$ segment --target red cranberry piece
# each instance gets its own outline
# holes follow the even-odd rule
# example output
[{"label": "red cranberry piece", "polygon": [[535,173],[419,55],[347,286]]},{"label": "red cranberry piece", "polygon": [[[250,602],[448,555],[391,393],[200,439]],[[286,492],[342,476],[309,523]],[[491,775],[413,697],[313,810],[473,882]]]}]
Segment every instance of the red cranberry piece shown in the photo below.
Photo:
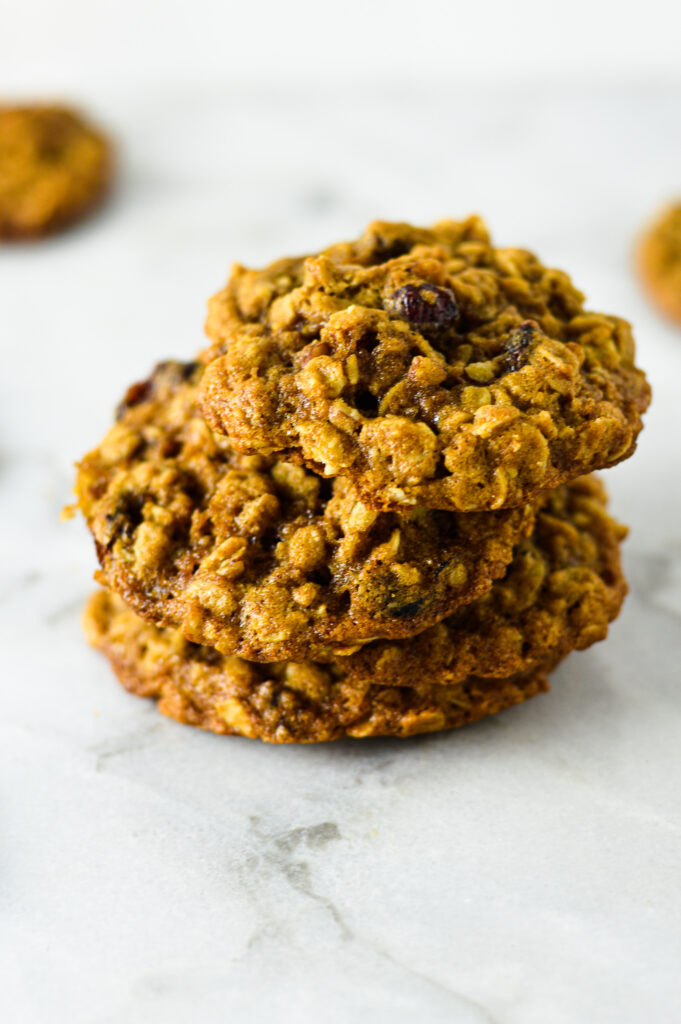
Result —
[{"label": "red cranberry piece", "polygon": [[151,397],[152,389],[152,384],[150,380],[146,380],[133,384],[128,388],[124,397],[117,407],[115,417],[117,421],[120,421],[129,409],[141,403]]},{"label": "red cranberry piece", "polygon": [[455,294],[450,289],[427,283],[418,285],[408,284],[396,290],[389,300],[389,311],[395,316],[405,320],[422,333],[442,332],[452,327],[459,317],[459,310]]}]

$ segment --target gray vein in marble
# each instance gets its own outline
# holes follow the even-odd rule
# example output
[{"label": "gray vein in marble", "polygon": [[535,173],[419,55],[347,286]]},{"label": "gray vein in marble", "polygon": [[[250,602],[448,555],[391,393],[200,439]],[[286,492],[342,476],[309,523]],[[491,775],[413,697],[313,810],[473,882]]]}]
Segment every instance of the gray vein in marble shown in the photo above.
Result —
[{"label": "gray vein in marble", "polygon": [[478,1002],[440,982],[419,970],[401,962],[384,949],[374,944],[369,944],[369,948],[408,976],[424,982],[429,986],[456,1000],[477,1013],[481,1014],[480,1020],[482,1024],[499,1024],[498,1020],[488,1009]]},{"label": "gray vein in marble", "polygon": [[[258,852],[249,856],[239,869],[244,886],[255,898],[255,903],[259,904],[262,894],[261,882],[264,874],[270,879],[279,876],[285,880],[292,889],[321,906],[333,920],[341,939],[348,940],[352,938],[352,934],[334,902],[316,892],[312,885],[309,864],[306,860],[292,859],[301,846],[305,845],[311,850],[319,850],[342,838],[338,825],[334,822],[326,821],[310,826],[299,827],[268,835],[259,816],[250,816],[249,820],[252,833],[258,840]],[[278,933],[280,929],[276,920],[267,912],[264,922],[251,937],[248,944],[249,951],[265,937]]]},{"label": "gray vein in marble", "polygon": [[295,890],[317,902],[328,911],[336,925],[343,940],[349,940],[353,938],[353,934],[347,925],[338,909],[332,901],[316,892],[312,886],[309,863],[302,861],[282,865],[282,872],[287,880]]},{"label": "gray vein in marble", "polygon": [[[406,976],[416,979],[479,1015],[480,1024],[496,1024],[496,1020],[484,1006],[417,969],[403,963],[382,947],[355,934],[334,902],[312,887],[310,864],[305,860],[293,858],[302,846],[312,850],[320,850],[343,838],[336,822],[326,821],[310,826],[302,826],[276,833],[268,833],[259,816],[250,816],[251,832],[258,838],[259,852],[251,855],[239,866],[242,883],[252,897],[262,921],[251,936],[241,961],[268,940],[280,941],[291,928],[291,919],[279,920],[263,895],[268,883],[278,876],[284,879],[292,889],[327,912],[337,930],[338,940],[345,946],[350,945],[364,959],[368,953],[375,955]],[[386,763],[393,763],[390,757]]]},{"label": "gray vein in marble", "polygon": [[4,589],[0,593],[0,604],[7,602],[14,601],[19,594],[40,582],[43,574],[36,570],[30,570],[17,577]]},{"label": "gray vein in marble", "polygon": [[[323,822],[313,826],[294,828],[274,838],[276,847],[287,853],[293,851],[304,841],[310,847],[314,849],[323,848],[330,842],[341,838],[339,828],[335,822]],[[257,822],[258,818],[250,820]]]},{"label": "gray vein in marble", "polygon": [[153,744],[155,737],[164,727],[166,723],[162,721],[153,721],[143,724],[140,729],[108,742],[91,748],[91,752],[95,757],[94,767],[96,772],[100,772],[106,769],[110,760],[132,753],[138,752]]},{"label": "gray vein in marble", "polygon": [[80,615],[82,611],[84,602],[83,596],[79,595],[77,599],[72,599],[59,605],[46,615],[44,619],[45,624],[52,627],[58,625],[64,621]]}]

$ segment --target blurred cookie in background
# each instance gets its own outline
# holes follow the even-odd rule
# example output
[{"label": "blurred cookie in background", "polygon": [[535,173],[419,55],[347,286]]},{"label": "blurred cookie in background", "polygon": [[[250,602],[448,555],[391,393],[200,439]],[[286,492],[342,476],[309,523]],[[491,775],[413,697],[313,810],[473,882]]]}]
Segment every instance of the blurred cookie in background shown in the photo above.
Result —
[{"label": "blurred cookie in background", "polygon": [[60,230],[87,215],[102,202],[110,187],[113,167],[113,148],[110,140],[72,108],[56,105],[0,105],[0,241],[36,239]]},{"label": "blurred cookie in background", "polygon": [[660,311],[677,323],[681,325],[681,199],[665,207],[651,223],[639,242],[636,256],[639,275],[649,296]]}]

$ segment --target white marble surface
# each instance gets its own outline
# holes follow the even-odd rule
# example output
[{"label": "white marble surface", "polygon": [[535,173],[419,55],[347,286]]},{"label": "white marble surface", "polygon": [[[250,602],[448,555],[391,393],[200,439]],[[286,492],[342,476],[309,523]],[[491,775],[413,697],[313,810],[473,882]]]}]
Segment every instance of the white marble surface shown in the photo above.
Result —
[{"label": "white marble surface", "polygon": [[[92,98],[102,119],[118,131],[123,157],[120,188],[106,213],[80,230],[44,245],[0,251],[0,454],[2,693],[0,724],[0,1001],[7,1024],[230,1021],[429,1022],[528,1024],[675,1022],[681,1019],[681,767],[681,333],[660,321],[641,296],[630,270],[630,244],[640,224],[668,194],[681,191],[680,88],[533,87],[499,92],[453,84],[427,90],[233,89],[220,95],[155,88],[142,96],[98,92]],[[91,586],[94,554],[82,523],[59,523],[59,509],[69,498],[72,461],[99,438],[124,387],[164,356],[188,357],[199,347],[205,297],[221,283],[233,258],[255,263],[354,234],[374,215],[428,221],[477,209],[486,214],[500,242],[534,247],[546,260],[569,269],[594,306],[631,317],[656,396],[635,458],[607,475],[615,512],[633,528],[625,552],[633,591],[606,644],[568,660],[547,696],[465,731],[404,742],[372,741],[283,749],[202,734],[162,719],[151,704],[125,695],[81,637],[78,612]]]}]

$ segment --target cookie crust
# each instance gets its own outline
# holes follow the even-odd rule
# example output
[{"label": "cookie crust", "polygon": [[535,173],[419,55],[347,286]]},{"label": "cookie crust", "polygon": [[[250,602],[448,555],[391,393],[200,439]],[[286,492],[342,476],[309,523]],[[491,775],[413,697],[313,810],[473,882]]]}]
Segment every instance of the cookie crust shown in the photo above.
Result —
[{"label": "cookie crust", "polygon": [[5,241],[34,239],[53,233],[82,218],[102,202],[110,186],[113,162],[111,143],[75,111],[63,106],[28,105],[24,106],[0,106],[0,239]]},{"label": "cookie crust", "polygon": [[462,511],[499,509],[526,503],[538,493],[594,469],[613,465],[632,454],[650,394],[643,373],[634,366],[634,344],[629,324],[620,318],[584,311],[584,298],[563,272],[545,267],[529,251],[493,248],[483,221],[474,216],[462,222],[444,221],[429,229],[382,222],[372,223],[358,241],[336,245],[313,257],[281,260],[258,272],[236,265],[227,286],[210,301],[206,329],[212,344],[202,357],[209,363],[202,387],[202,409],[213,430],[229,436],[235,448],[300,461],[324,476],[349,475],[372,507],[392,510],[411,505]]},{"label": "cookie crust", "polygon": [[501,711],[549,689],[545,671],[537,670],[517,679],[471,680],[457,686],[383,686],[349,681],[338,667],[322,663],[263,665],[219,655],[214,649],[188,644],[177,630],[160,629],[140,619],[117,597],[101,590],[90,598],[83,621],[90,643],[105,654],[122,685],[134,695],[156,698],[160,712],[178,721],[220,734],[237,735],[273,743],[309,743],[333,740],[346,736],[358,738],[377,736],[405,737],[459,727]]},{"label": "cookie crust", "polygon": [[681,324],[681,202],[676,202],[662,211],[648,229],[639,244],[637,254],[637,264],[640,277],[648,294],[657,308],[677,324]]},{"label": "cookie crust", "polygon": [[325,481],[306,469],[272,457],[236,455],[226,438],[211,433],[197,406],[197,393],[203,369],[200,364],[161,363],[149,380],[131,387],[118,412],[118,421],[99,446],[80,462],[76,487],[79,505],[93,534],[101,567],[100,581],[121,595],[140,616],[161,625],[179,627],[189,640],[257,661],[324,659],[347,653],[377,637],[400,638],[419,632],[485,593],[510,563],[516,543],[533,528],[534,508],[461,515],[418,508],[381,513],[367,506],[349,480]]}]

